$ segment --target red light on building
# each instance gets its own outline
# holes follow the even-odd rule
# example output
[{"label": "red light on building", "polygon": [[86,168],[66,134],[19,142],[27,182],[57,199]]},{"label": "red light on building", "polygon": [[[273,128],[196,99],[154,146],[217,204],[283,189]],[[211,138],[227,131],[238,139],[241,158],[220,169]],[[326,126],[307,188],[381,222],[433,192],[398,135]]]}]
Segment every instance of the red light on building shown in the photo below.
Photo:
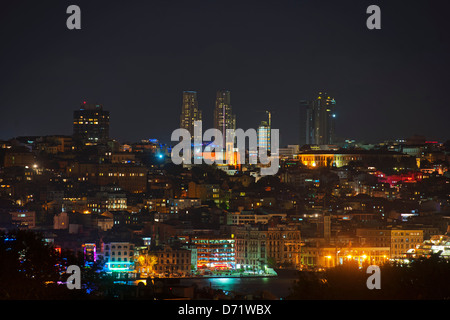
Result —
[{"label": "red light on building", "polygon": [[409,173],[398,175],[394,175],[382,177],[378,177],[379,182],[385,183],[389,183],[391,187],[395,186],[399,183],[403,182],[408,183],[414,183],[418,181],[421,181],[423,177],[421,172],[409,172]]}]

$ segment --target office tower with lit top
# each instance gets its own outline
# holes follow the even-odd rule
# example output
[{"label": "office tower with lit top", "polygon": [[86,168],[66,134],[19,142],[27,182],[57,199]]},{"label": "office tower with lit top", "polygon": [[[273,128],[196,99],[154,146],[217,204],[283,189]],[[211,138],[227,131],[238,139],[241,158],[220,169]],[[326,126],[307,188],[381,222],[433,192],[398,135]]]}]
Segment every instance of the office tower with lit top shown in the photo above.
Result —
[{"label": "office tower with lit top", "polygon": [[258,149],[261,150],[266,150],[270,152],[270,137],[271,137],[270,133],[270,128],[269,124],[265,121],[262,121],[259,126],[257,131],[258,137]]},{"label": "office tower with lit top", "polygon": [[215,106],[214,113],[214,128],[215,128],[221,131],[223,136],[224,140],[226,139],[226,129],[236,129],[236,116],[232,112],[231,99],[230,95],[230,91],[226,90],[218,90],[216,96]]},{"label": "office tower with lit top", "polygon": [[334,143],[335,127],[335,118],[336,116],[335,111],[336,101],[326,93],[320,92],[317,98],[305,104],[304,102],[301,106],[306,106],[306,144],[317,145],[326,145]]},{"label": "office tower with lit top", "polygon": [[198,106],[197,93],[196,91],[184,91],[182,99],[182,110],[180,118],[180,128],[187,129],[191,134],[192,138],[194,134],[194,121],[202,121],[202,113]]},{"label": "office tower with lit top", "polygon": [[104,110],[102,105],[98,104],[91,104],[83,102],[79,110],[75,110],[73,114],[73,137],[75,141],[80,142],[86,145],[94,145],[107,142],[109,138],[109,131],[110,115],[109,111]]}]

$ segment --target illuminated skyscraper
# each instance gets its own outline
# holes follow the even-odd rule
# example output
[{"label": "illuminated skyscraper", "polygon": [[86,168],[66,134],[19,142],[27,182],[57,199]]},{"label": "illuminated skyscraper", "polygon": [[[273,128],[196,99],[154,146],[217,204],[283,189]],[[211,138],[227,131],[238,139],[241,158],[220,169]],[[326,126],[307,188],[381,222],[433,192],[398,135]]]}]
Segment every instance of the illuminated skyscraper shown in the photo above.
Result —
[{"label": "illuminated skyscraper", "polygon": [[261,121],[261,122],[258,128],[258,147],[259,149],[263,148],[268,151],[270,152],[271,150],[271,124],[272,112],[270,111],[265,111],[265,112],[268,116],[268,121]]},{"label": "illuminated skyscraper", "polygon": [[218,90],[216,96],[216,100],[214,112],[214,127],[222,132],[225,142],[226,136],[226,129],[236,129],[236,116],[232,112],[231,100],[230,95],[230,91],[226,90]]},{"label": "illuminated skyscraper", "polygon": [[103,110],[103,106],[99,104],[90,104],[83,102],[79,110],[74,110],[73,121],[73,136],[74,140],[87,145],[94,145],[107,142],[109,138],[109,111]]},{"label": "illuminated skyscraper", "polygon": [[180,128],[187,129],[191,134],[191,138],[194,134],[194,121],[202,121],[202,111],[198,108],[197,91],[184,91],[183,93],[182,110],[180,118]]},{"label": "illuminated skyscraper", "polygon": [[321,91],[316,99],[307,103],[303,102],[301,106],[306,107],[306,144],[325,145],[334,143],[335,125],[335,116],[336,118],[335,109],[336,101],[325,93]]},{"label": "illuminated skyscraper", "polygon": [[269,124],[265,121],[262,121],[259,127],[257,132],[258,134],[258,149],[263,149],[269,151],[270,151],[270,128]]}]

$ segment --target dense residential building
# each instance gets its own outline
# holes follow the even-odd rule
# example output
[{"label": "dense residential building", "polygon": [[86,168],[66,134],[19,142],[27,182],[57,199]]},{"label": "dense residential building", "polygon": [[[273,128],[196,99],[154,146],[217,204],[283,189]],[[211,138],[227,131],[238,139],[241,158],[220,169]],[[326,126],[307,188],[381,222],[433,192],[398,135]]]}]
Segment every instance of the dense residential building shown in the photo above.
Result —
[{"label": "dense residential building", "polygon": [[129,164],[111,164],[105,163],[101,164],[89,163],[73,163],[67,170],[68,175],[75,178],[79,181],[88,182],[99,186],[116,185],[122,188],[123,190],[134,193],[139,193],[147,191],[147,176],[148,170],[146,167]]},{"label": "dense residential building", "polygon": [[249,211],[241,210],[243,211],[231,212],[227,212],[227,223],[231,225],[263,224],[267,224],[272,219],[276,218],[280,218],[281,220],[285,220],[287,215],[286,213],[271,213],[255,211]]},{"label": "dense residential building", "polygon": [[7,149],[4,156],[4,162],[3,160],[4,166],[5,168],[10,167],[17,167],[15,166],[24,167],[30,167],[30,168],[36,165],[36,155],[28,150],[23,149],[11,148],[12,149]]},{"label": "dense residential building", "polygon": [[159,213],[166,213],[177,214],[183,210],[195,207],[201,206],[201,199],[179,198],[176,199],[172,198],[156,198],[154,199],[150,199],[146,200],[146,208],[150,211],[155,211]]},{"label": "dense residential building", "polygon": [[37,139],[35,144],[36,146],[36,150],[51,154],[66,153],[70,153],[73,149],[73,136],[54,135],[50,135],[52,136],[47,136]]},{"label": "dense residential building", "polygon": [[33,229],[36,225],[36,214],[34,211],[22,210],[18,211],[10,212],[13,225],[15,225],[20,229]]},{"label": "dense residential building", "polygon": [[106,211],[118,211],[127,209],[127,198],[125,193],[116,193],[102,192],[98,192],[94,197],[88,197],[87,202],[87,211],[94,213],[102,213]]},{"label": "dense residential building", "polygon": [[218,204],[220,203],[221,196],[223,195],[223,191],[221,189],[219,184],[202,184],[191,181],[188,186],[187,194],[189,198],[195,198],[199,199],[203,202],[208,200],[212,200]]}]

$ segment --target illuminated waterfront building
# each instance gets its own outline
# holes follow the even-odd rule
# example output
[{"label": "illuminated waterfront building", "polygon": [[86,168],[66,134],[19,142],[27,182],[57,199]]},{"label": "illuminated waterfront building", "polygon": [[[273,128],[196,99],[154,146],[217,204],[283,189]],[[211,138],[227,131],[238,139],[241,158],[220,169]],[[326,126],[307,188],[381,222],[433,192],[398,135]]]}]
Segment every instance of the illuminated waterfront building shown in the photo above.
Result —
[{"label": "illuminated waterfront building", "polygon": [[184,249],[176,249],[167,245],[158,247],[153,250],[141,250],[136,258],[136,270],[142,278],[151,275],[165,276],[180,275],[186,275],[190,273],[191,269],[191,254],[190,250]]},{"label": "illuminated waterfront building", "polygon": [[215,269],[235,269],[235,239],[232,237],[207,235],[203,236],[192,236],[191,243],[197,248],[197,267],[200,268],[205,267]]},{"label": "illuminated waterfront building", "polygon": [[371,264],[380,265],[389,261],[390,253],[390,247],[386,246],[375,247],[366,245],[362,246],[352,246],[348,245],[342,246],[306,246],[302,247],[301,258],[302,268],[331,268],[352,261],[357,263],[361,266],[366,264],[371,265]]},{"label": "illuminated waterfront building", "polygon": [[263,225],[248,225],[236,228],[235,234],[236,244],[236,267],[240,268],[256,270],[264,270],[268,265],[269,261],[276,265],[287,265],[293,268],[300,268],[301,259],[300,255],[301,249],[301,238],[300,231],[297,227],[280,224],[275,226],[268,224]]},{"label": "illuminated waterfront building", "polygon": [[102,259],[108,272],[134,272],[134,244],[130,242],[104,242],[101,247],[101,252],[97,252],[97,256]]},{"label": "illuminated waterfront building", "polygon": [[235,229],[236,249],[236,269],[248,269],[257,271],[264,270],[268,263],[267,246],[267,232],[260,227],[248,225],[244,225]]},{"label": "illuminated waterfront building", "polygon": [[423,243],[419,244],[414,248],[407,251],[407,258],[419,258],[424,257],[428,258],[433,255],[437,255],[443,258],[450,259],[450,236],[446,235],[434,235],[428,240],[423,241]]}]

